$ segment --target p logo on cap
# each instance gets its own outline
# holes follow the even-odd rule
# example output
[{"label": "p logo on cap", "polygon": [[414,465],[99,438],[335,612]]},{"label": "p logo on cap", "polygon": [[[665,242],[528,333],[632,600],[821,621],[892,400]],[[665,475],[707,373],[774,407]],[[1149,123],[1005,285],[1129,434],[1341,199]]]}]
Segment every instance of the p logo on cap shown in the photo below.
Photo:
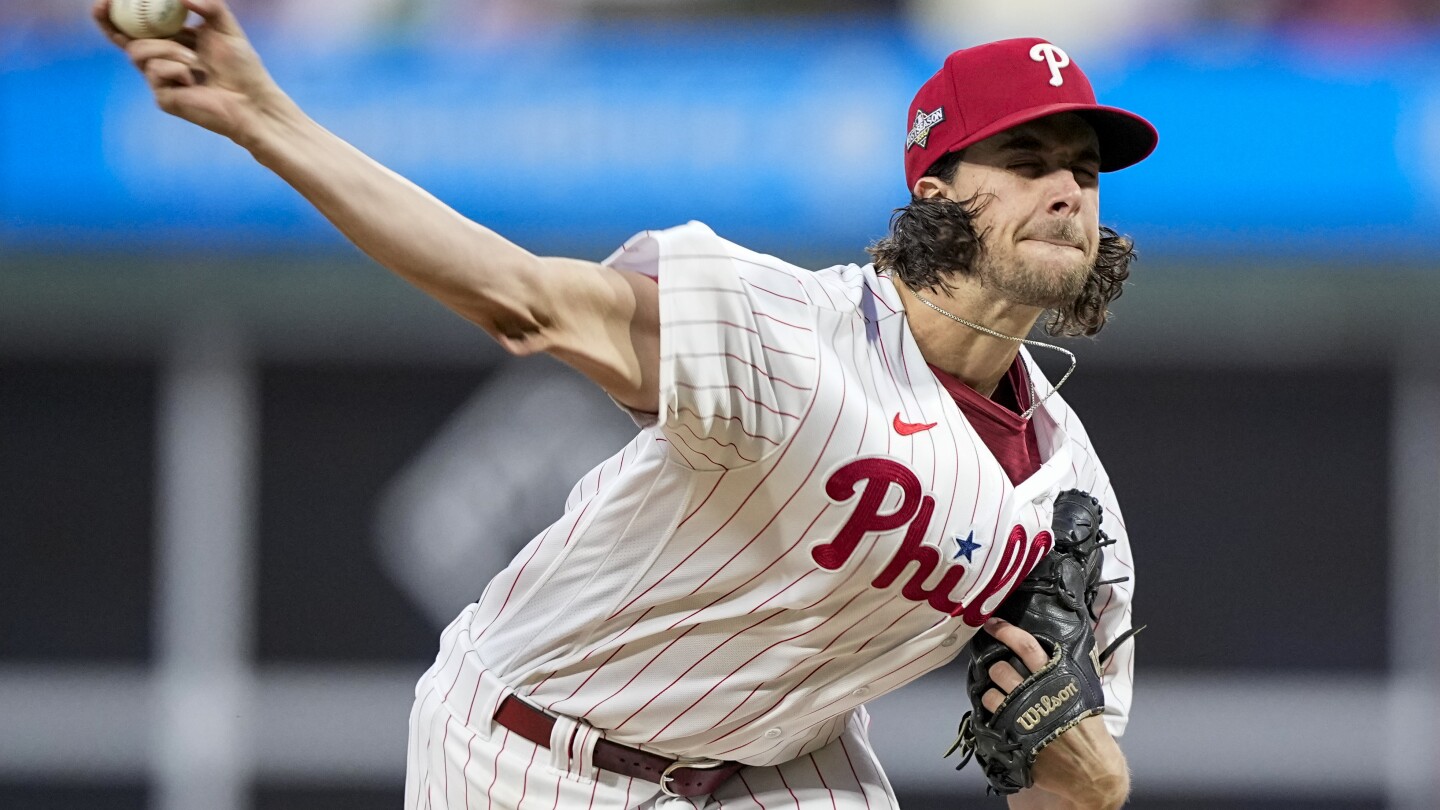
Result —
[{"label": "p logo on cap", "polygon": [[1030,58],[1035,61],[1048,63],[1052,77],[1049,83],[1053,86],[1060,87],[1063,83],[1063,77],[1061,73],[1061,69],[1071,64],[1069,56],[1059,47],[1047,42],[1041,42],[1032,47],[1030,51]]},{"label": "p logo on cap", "polygon": [[1101,171],[1114,171],[1137,163],[1152,152],[1159,138],[1154,127],[1142,117],[1122,109],[1098,104],[1087,76],[1063,49],[1038,37],[1000,41],[952,52],[939,71],[921,86],[909,108],[906,119],[905,164],[907,187],[911,188],[939,158],[1011,128],[1053,114],[1074,113],[1084,118],[1096,131],[1101,154]]}]

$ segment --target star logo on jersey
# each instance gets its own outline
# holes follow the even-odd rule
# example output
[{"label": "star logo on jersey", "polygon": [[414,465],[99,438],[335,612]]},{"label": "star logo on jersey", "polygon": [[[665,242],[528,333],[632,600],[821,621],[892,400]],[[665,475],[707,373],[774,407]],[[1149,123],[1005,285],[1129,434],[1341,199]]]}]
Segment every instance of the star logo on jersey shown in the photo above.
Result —
[{"label": "star logo on jersey", "polygon": [[906,143],[906,151],[916,145],[926,149],[931,128],[944,120],[943,106],[930,113],[926,113],[921,109],[917,109],[913,124],[907,136]]},{"label": "star logo on jersey", "polygon": [[972,554],[982,546],[982,544],[974,541],[974,531],[972,530],[966,538],[962,539],[957,535],[954,538],[957,544],[957,550],[953,559],[958,561],[963,556],[966,561],[973,562]]}]

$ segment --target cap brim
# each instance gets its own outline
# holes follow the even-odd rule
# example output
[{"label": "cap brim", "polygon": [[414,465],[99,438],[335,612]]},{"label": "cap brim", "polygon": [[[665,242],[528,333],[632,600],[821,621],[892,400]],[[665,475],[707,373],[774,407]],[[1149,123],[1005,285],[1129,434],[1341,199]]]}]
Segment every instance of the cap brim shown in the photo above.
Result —
[{"label": "cap brim", "polygon": [[957,151],[1011,128],[1038,119],[1062,113],[1076,113],[1086,120],[1095,130],[1100,147],[1102,172],[1111,172],[1131,166],[1143,160],[1153,152],[1158,142],[1158,131],[1144,118],[1119,108],[1085,103],[1058,103],[1033,107],[998,120],[979,130],[945,151]]}]

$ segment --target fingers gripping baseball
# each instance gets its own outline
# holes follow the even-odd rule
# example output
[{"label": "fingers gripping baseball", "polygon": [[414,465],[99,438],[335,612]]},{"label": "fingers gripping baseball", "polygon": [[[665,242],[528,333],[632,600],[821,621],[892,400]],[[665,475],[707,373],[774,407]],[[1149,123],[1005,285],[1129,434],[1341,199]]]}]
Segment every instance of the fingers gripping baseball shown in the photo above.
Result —
[{"label": "fingers gripping baseball", "polygon": [[201,17],[201,24],[168,39],[133,39],[116,29],[109,18],[110,0],[95,0],[91,13],[104,34],[124,51],[146,80],[159,106],[165,111],[238,141],[267,113],[288,101],[271,79],[224,0],[182,0],[187,8]]},{"label": "fingers gripping baseball", "polygon": [[205,76],[194,51],[177,42],[166,40],[147,39],[132,41],[127,47],[127,53],[135,67],[142,72],[153,91],[158,92],[165,88],[193,86],[204,82]]}]

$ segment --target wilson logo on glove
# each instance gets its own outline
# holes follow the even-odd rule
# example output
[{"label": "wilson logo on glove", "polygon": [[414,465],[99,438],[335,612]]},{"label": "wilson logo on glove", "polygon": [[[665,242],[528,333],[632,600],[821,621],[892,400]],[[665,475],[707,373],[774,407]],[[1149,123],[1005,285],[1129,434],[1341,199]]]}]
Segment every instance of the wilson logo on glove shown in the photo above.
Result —
[{"label": "wilson logo on glove", "polygon": [[1044,695],[1035,704],[1019,715],[1017,722],[1024,730],[1031,731],[1046,717],[1077,695],[1079,691],[1078,684],[1073,680],[1054,695]]}]

